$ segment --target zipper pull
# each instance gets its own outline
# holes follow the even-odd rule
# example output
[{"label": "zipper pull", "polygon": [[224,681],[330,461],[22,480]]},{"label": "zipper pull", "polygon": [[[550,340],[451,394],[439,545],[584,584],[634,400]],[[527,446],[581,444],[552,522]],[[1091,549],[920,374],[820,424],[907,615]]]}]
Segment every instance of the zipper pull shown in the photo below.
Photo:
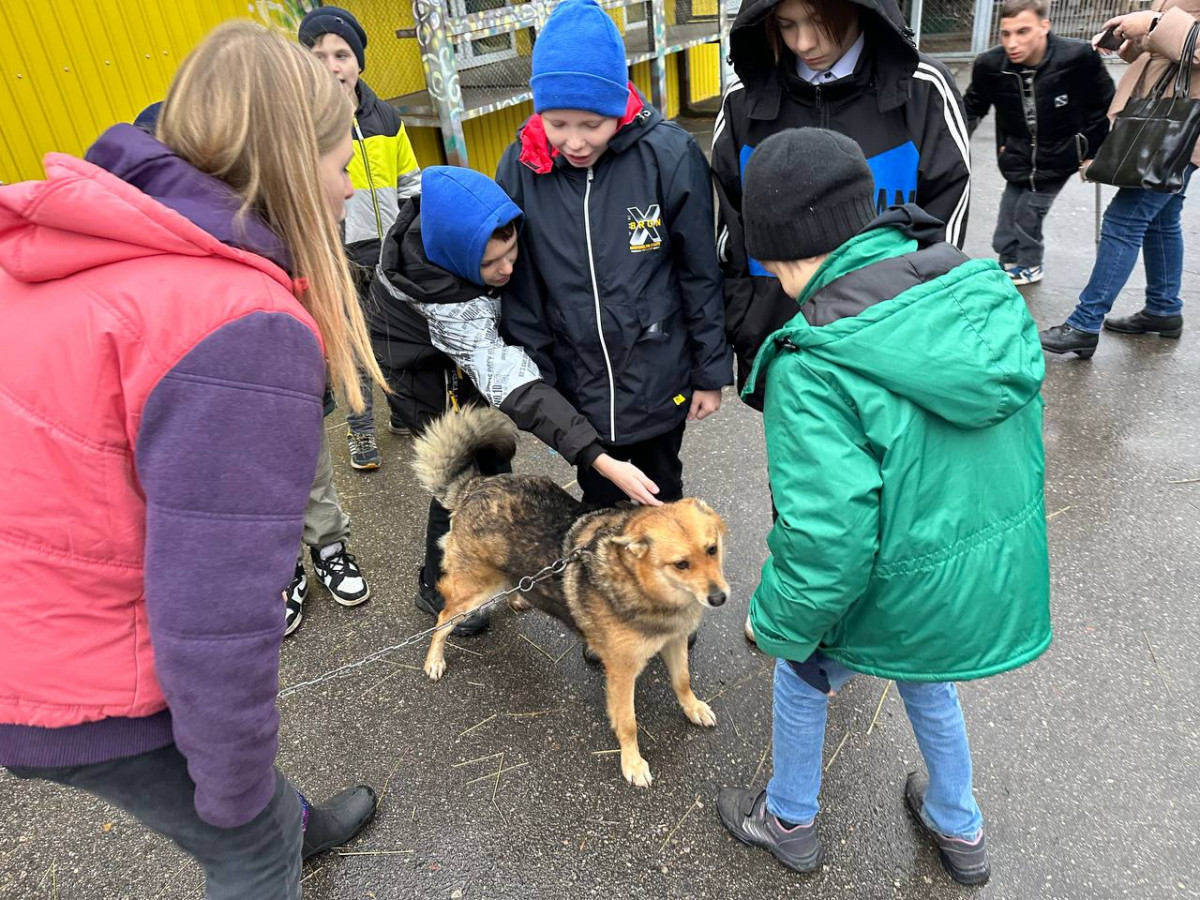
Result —
[{"label": "zipper pull", "polygon": [[590,184],[593,180],[593,170],[592,166],[589,166],[587,172],[587,180]]}]

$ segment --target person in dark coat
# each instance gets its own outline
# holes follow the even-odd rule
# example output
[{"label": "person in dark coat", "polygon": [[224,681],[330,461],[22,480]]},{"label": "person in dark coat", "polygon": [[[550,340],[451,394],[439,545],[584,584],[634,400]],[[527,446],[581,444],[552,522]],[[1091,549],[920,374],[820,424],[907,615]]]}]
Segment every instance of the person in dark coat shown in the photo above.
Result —
[{"label": "person in dark coat", "polygon": [[1071,176],[1092,159],[1110,130],[1106,113],[1114,93],[1114,84],[1100,57],[1087,42],[1063,38],[1053,33],[1048,15],[1049,0],[1008,0],[1001,6],[1001,44],[975,58],[971,83],[964,99],[971,134],[993,106],[996,111],[996,138],[998,166],[1006,182],[992,244],[1004,269],[1017,286],[1039,282],[1044,277],[1042,223],[1056,197]]},{"label": "person in dark coat", "polygon": [[[862,148],[875,179],[875,203],[879,213],[894,205],[914,203],[945,224],[944,239],[962,248],[969,205],[969,140],[955,81],[944,65],[917,51],[895,0],[744,0],[730,33],[731,58],[737,76],[727,88],[714,130],[712,161],[719,203],[718,247],[725,275],[725,305],[728,336],[737,354],[739,389],[745,384],[752,363],[765,337],[794,316],[794,304],[774,279],[746,250],[743,226],[743,173],[757,146],[769,136],[791,128],[818,127],[834,130],[854,140]],[[743,397],[752,407],[761,409],[762,397],[757,391]]]},{"label": "person in dark coat", "polygon": [[[731,381],[731,359],[725,339],[720,270],[715,250],[710,171],[697,144],[681,127],[661,117],[628,82],[624,45],[613,22],[593,0],[565,0],[553,11],[534,48],[532,86],[535,111],[499,163],[497,180],[526,215],[519,256],[502,304],[502,328],[510,339],[526,348],[547,383],[552,385],[594,426],[608,455],[634,464],[654,482],[659,500],[670,501],[683,497],[682,464],[679,454],[686,422],[700,420],[719,409],[722,387]],[[585,502],[608,506],[626,498],[622,490],[591,468],[579,467],[578,480]]]}]

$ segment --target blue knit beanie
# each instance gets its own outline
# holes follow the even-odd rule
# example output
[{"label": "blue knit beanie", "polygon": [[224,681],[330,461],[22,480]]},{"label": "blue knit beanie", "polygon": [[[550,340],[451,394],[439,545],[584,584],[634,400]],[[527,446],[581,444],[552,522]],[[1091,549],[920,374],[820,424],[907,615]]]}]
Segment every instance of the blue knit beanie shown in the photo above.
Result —
[{"label": "blue knit beanie", "polygon": [[555,109],[587,110],[604,116],[620,118],[625,113],[629,94],[624,42],[613,21],[594,0],[561,0],[537,36],[533,51],[531,84],[536,112]]},{"label": "blue knit beanie", "polygon": [[426,256],[434,264],[469,282],[481,284],[481,266],[488,242],[495,230],[513,221],[522,222],[522,211],[493,179],[471,169],[449,166],[430,166],[423,170],[421,176],[421,234]]}]

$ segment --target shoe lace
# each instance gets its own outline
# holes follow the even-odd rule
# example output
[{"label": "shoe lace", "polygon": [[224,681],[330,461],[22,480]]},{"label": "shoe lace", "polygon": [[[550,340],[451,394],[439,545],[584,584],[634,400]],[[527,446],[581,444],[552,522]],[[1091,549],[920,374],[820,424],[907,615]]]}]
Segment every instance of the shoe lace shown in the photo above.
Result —
[{"label": "shoe lace", "polygon": [[377,449],[377,443],[375,433],[367,432],[356,433],[352,432],[350,435],[350,440],[353,445],[352,452],[357,453],[365,453],[373,451]]},{"label": "shoe lace", "polygon": [[340,575],[344,575],[348,572],[357,571],[356,558],[353,554],[346,550],[335,553],[326,559],[322,560],[322,565],[326,570]]}]

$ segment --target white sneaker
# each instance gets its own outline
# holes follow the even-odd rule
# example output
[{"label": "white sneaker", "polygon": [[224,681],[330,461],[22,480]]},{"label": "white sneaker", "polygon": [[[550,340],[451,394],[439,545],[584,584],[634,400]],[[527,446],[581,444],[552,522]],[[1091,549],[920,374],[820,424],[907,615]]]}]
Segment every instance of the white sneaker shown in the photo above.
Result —
[{"label": "white sneaker", "polygon": [[1031,267],[1017,266],[1006,267],[1005,271],[1015,286],[1022,286],[1036,283],[1041,281],[1044,276],[1044,268],[1040,265]]},{"label": "white sneaker", "polygon": [[748,614],[744,623],[744,637],[750,642],[756,644],[756,637],[754,633],[750,617]]}]

